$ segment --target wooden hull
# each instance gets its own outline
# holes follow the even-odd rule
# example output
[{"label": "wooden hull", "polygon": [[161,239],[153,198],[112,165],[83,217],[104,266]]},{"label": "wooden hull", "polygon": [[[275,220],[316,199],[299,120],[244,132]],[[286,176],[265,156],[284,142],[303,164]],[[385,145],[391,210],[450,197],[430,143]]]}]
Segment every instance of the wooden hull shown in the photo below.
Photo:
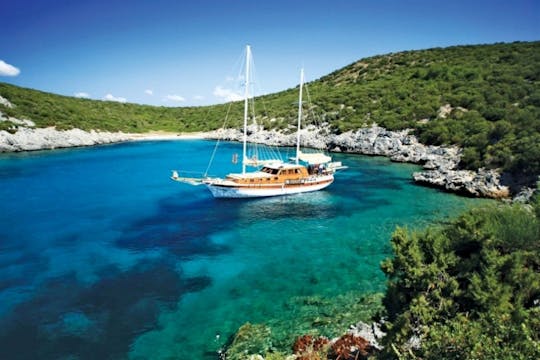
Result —
[{"label": "wooden hull", "polygon": [[325,175],[323,176],[318,176],[305,180],[271,184],[238,184],[228,181],[218,181],[208,182],[206,185],[215,198],[245,198],[266,197],[287,195],[321,190],[329,186],[334,180],[333,175]]}]

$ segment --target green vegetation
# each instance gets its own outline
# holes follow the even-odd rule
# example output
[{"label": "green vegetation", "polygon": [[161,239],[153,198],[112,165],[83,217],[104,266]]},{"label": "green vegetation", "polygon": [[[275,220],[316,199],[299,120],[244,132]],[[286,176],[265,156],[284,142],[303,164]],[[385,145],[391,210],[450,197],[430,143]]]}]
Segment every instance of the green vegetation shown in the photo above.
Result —
[{"label": "green vegetation", "polygon": [[[530,206],[516,205],[502,205],[470,211],[442,228],[430,228],[420,233],[397,229],[393,236],[392,243],[395,257],[384,262],[382,266],[390,281],[384,301],[388,323],[389,332],[386,340],[384,358],[418,359],[540,359],[540,196],[536,196],[533,210]],[[413,336],[420,340],[419,348],[411,347],[409,341]]]},{"label": "green vegetation", "polygon": [[[1,111],[7,115],[21,119],[29,119],[35,122],[38,127],[55,126],[59,129],[79,128],[85,130],[121,131],[138,133],[159,130],[178,132],[186,132],[205,131],[219,128],[223,123],[223,115],[229,105],[215,105],[212,109],[200,107],[187,107],[173,108],[121,103],[109,101],[101,101],[62,96],[0,83],[0,95],[16,106],[12,108],[1,107]],[[232,110],[240,113],[240,104],[232,105]]]},{"label": "green vegetation", "polygon": [[[312,92],[318,94],[326,94],[326,98],[319,102],[333,104],[333,110],[347,114],[335,120],[333,124],[343,131],[374,122],[389,129],[414,128],[422,143],[439,145],[457,144],[465,150],[460,166],[467,169],[488,168],[499,168],[519,178],[526,178],[530,183],[540,172],[540,42],[473,46],[460,46],[447,48],[405,52],[365,59],[325,77],[312,85]],[[448,105],[449,114],[441,114],[439,109]]]},{"label": "green vegetation", "polygon": [[[389,278],[389,286],[383,302],[389,331],[382,356],[387,358],[436,359],[540,359],[540,196],[536,195],[531,207],[519,205],[500,205],[468,212],[449,224],[417,232],[397,229],[392,239],[395,258],[384,261],[383,269]],[[460,167],[474,169],[481,167],[500,169],[525,183],[533,184],[540,172],[540,42],[466,46],[403,52],[363,59],[309,84],[309,92],[315,111],[338,133],[375,123],[392,130],[412,128],[421,141],[428,144],[456,144],[464,149]],[[12,109],[2,106],[1,111],[9,116],[32,120],[40,127],[95,129],[112,131],[139,132],[158,130],[181,132],[204,131],[221,127],[230,104],[201,107],[167,108],[70,98],[0,83],[0,95],[17,106]],[[239,354],[252,350],[276,359],[289,352],[295,337],[303,334],[335,336],[353,322],[368,319],[381,304],[375,295],[364,298],[302,299],[302,310],[290,324],[244,325],[234,345]],[[268,114],[257,119],[267,128],[285,129],[296,119],[296,89],[261,97]],[[239,126],[242,112],[242,103],[232,103],[230,109],[228,126]],[[412,337],[420,339],[420,347],[409,346]],[[248,334],[257,334],[252,344]],[[9,128],[0,123],[0,130]]]},{"label": "green vegetation", "polygon": [[291,354],[292,347],[298,337],[308,334],[314,337],[321,336],[331,338],[342,336],[344,329],[360,321],[369,321],[377,313],[382,311],[382,294],[362,294],[358,292],[352,292],[331,297],[312,296],[302,297],[296,297],[283,304],[283,310],[290,313],[289,320],[285,322],[280,319],[267,319],[264,324],[255,324],[247,323],[241,326],[227,348],[227,360],[246,359],[246,354],[263,354],[265,359],[285,359],[287,354]]},{"label": "green vegetation", "polygon": [[[382,268],[390,280],[380,308],[380,298],[376,296],[358,297],[354,300],[338,297],[334,299],[304,298],[303,305],[312,306],[318,315],[295,311],[288,324],[269,322],[263,324],[242,326],[227,350],[230,359],[245,359],[247,354],[261,354],[267,359],[288,359],[294,344],[306,339],[316,339],[320,336],[334,337],[342,335],[348,325],[359,320],[369,322],[369,316],[384,316],[387,334],[383,341],[384,348],[381,352],[369,355],[368,358],[391,359],[540,359],[540,194],[536,194],[530,205],[518,205],[499,204],[471,210],[448,223],[430,227],[420,233],[398,228],[391,239],[394,257],[383,261]],[[333,359],[329,345],[301,359]],[[336,310],[346,315],[341,320]]]},{"label": "green vegetation", "polygon": [[256,354],[266,354],[272,349],[271,336],[271,329],[265,325],[246,323],[239,328],[231,344],[228,348],[226,353],[228,360],[242,360],[247,358],[247,355]]},{"label": "green vegetation", "polygon": [[[481,167],[501,169],[525,183],[534,182],[540,171],[540,42],[519,42],[508,44],[461,46],[395,53],[363,59],[309,84],[309,94],[316,113],[338,133],[376,123],[391,130],[413,128],[422,142],[429,144],[456,144],[465,149],[460,167],[474,169]],[[17,106],[12,109],[2,107],[2,112],[14,117],[32,119],[40,128],[54,125],[60,128],[102,129],[111,131],[138,132],[161,130],[180,132],[206,131],[221,127],[230,104],[201,107],[168,108],[71,98],[17,87],[0,82],[0,94]],[[266,127],[284,129],[295,122],[297,90],[289,90],[261,97],[257,101],[268,113],[258,115],[257,121]],[[242,103],[236,102],[231,105],[227,126],[240,126],[242,115]],[[446,107],[447,113],[439,112],[442,107]]]}]

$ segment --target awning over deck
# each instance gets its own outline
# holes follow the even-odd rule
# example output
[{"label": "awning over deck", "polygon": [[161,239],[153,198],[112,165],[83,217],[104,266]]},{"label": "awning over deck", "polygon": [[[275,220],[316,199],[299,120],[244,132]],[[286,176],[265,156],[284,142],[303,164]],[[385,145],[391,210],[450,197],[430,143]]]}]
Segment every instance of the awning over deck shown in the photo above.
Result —
[{"label": "awning over deck", "polygon": [[310,164],[308,165],[323,164],[332,161],[331,157],[328,156],[323,153],[306,153],[300,152],[299,155],[299,160],[303,162]]}]

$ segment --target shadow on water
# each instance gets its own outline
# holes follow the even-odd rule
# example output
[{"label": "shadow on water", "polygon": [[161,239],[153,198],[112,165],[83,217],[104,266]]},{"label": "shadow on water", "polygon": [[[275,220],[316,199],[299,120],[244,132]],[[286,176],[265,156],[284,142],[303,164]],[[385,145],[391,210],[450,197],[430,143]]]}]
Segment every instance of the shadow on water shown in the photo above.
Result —
[{"label": "shadow on water", "polygon": [[[120,228],[122,235],[113,242],[117,247],[126,248],[140,254],[157,249],[160,255],[156,258],[140,260],[128,270],[122,270],[115,266],[103,267],[97,274],[98,280],[90,285],[81,282],[75,273],[46,279],[29,299],[19,303],[0,321],[0,359],[66,358],[71,357],[83,359],[110,358],[125,358],[133,339],[142,333],[156,328],[159,315],[165,308],[173,309],[184,294],[201,291],[211,285],[212,279],[207,276],[185,276],[177,266],[179,260],[196,256],[215,256],[229,251],[229,247],[210,241],[213,232],[225,230],[237,223],[239,203],[215,201],[209,197],[187,195],[163,198],[158,203],[158,209],[154,214],[136,220]],[[56,240],[56,246],[67,247],[73,239],[69,238]],[[0,285],[7,288],[15,284],[18,279],[6,279]],[[47,270],[47,265],[39,261],[39,255],[34,254],[33,262]],[[10,259],[16,262],[22,259]]]},{"label": "shadow on water", "polygon": [[[240,219],[240,223],[252,223],[261,220],[277,220],[285,218],[294,219],[329,218],[335,215],[339,210],[340,204],[332,201],[332,196],[324,190],[319,192],[307,193],[276,197],[241,200]],[[222,200],[226,202],[232,200]]]},{"label": "shadow on water", "polygon": [[138,220],[125,229],[122,236],[115,241],[117,246],[139,251],[153,249],[153,248],[164,249],[181,259],[201,255],[213,256],[230,251],[225,245],[213,243],[210,236],[216,232],[223,231],[235,226],[238,216],[238,202],[216,201],[210,197],[195,198],[175,196],[160,200],[155,214]]},{"label": "shadow on water", "polygon": [[[133,339],[142,333],[155,328],[159,314],[165,309],[172,309],[185,294],[204,290],[213,281],[207,276],[186,277],[177,266],[178,260],[195,256],[214,256],[230,250],[224,245],[213,243],[210,239],[213,232],[226,229],[234,224],[238,216],[238,203],[217,202],[212,199],[173,196],[161,200],[156,213],[127,224],[121,236],[113,242],[117,247],[129,249],[141,254],[156,249],[160,255],[149,260],[144,257],[127,271],[114,266],[103,267],[98,273],[98,280],[91,285],[82,284],[75,273],[46,279],[30,298],[15,305],[9,313],[0,320],[0,359],[25,359],[74,357],[82,359],[111,358],[125,358]],[[47,271],[47,264],[41,263],[39,254],[33,260],[25,258],[24,262],[32,262]],[[16,284],[19,279],[4,279],[0,285],[6,288]],[[67,247],[71,241],[67,239],[55,242],[57,246]],[[24,261],[15,257],[10,263]]]},{"label": "shadow on water", "polygon": [[88,287],[82,286],[72,274],[48,280],[32,299],[18,305],[4,321],[0,330],[0,359],[13,359],[58,358],[73,356],[80,359],[113,358],[123,358],[129,349],[129,345],[134,337],[143,332],[155,328],[158,316],[164,307],[172,308],[183,294],[199,291],[210,285],[211,280],[207,277],[185,278],[177,273],[170,262],[159,260],[141,262],[131,270],[123,272],[111,267],[102,273],[103,278],[98,282]]}]

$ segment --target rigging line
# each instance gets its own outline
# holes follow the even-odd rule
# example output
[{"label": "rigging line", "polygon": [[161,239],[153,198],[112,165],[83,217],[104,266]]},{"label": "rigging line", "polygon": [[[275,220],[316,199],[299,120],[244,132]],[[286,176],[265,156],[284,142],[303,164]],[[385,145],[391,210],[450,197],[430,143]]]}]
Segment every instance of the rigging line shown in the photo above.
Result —
[{"label": "rigging line", "polygon": [[[253,75],[254,83],[258,85],[258,92],[259,94],[263,94],[264,93],[262,87],[261,89],[260,83],[258,80],[258,75],[254,64],[253,67]],[[268,112],[267,105],[266,107],[266,102],[264,99],[265,96],[263,95],[259,95],[258,98],[262,103],[263,109],[263,114],[267,117],[269,117]]]},{"label": "rigging line", "polygon": [[[312,106],[311,98],[309,90],[307,83],[305,85],[306,93],[308,101],[308,110],[311,114],[312,118],[316,121],[314,121],[315,126],[320,127],[318,128],[322,127],[322,121],[320,117],[315,113],[314,108],[316,106]],[[323,152],[327,153],[327,149],[323,149]]]},{"label": "rigging line", "polygon": [[[270,117],[267,104],[265,100],[265,95],[260,95],[255,97],[255,90],[252,93],[253,115],[255,124],[260,125],[264,128],[263,121],[265,116],[268,120]],[[271,158],[282,160],[283,158],[282,154],[277,146],[270,146],[268,145],[262,146],[255,144],[256,149],[263,148],[267,150],[266,153],[271,154]],[[259,81],[257,69],[252,55],[251,78],[253,81],[253,85],[257,85],[258,94],[264,94],[262,87],[260,86],[261,82]],[[260,118],[259,124],[256,120],[255,109],[255,98],[257,98],[257,102],[262,102],[263,114]],[[265,130],[271,130],[269,128]]]},{"label": "rigging line", "polygon": [[[209,161],[208,165],[204,174],[204,177],[207,177],[210,168],[212,164],[219,145],[221,140],[222,139],[218,138]],[[230,102],[228,106],[227,112],[225,118],[224,123],[222,128],[225,129],[226,125],[228,121],[230,111],[232,107],[233,102]]]},{"label": "rigging line", "polygon": [[308,110],[315,121],[315,125],[322,126],[322,121],[321,121],[319,116],[314,112],[314,106],[311,105],[314,103],[312,103],[310,94],[309,89],[307,83],[305,85],[306,93],[308,101]]},{"label": "rigging line", "polygon": [[[233,69],[237,68],[238,70],[237,75],[232,80],[236,82],[241,78],[242,70],[245,64],[245,58],[243,50],[237,58],[236,61],[229,72],[229,74],[234,73]],[[218,138],[215,145],[204,175],[204,177],[207,177],[211,166],[215,157],[215,155],[222,139]],[[234,101],[229,101],[227,110],[222,128],[225,129],[228,121],[230,112]],[[229,76],[227,76],[227,82]],[[209,110],[208,114],[210,112],[210,108]]]},{"label": "rigging line", "polygon": [[[258,76],[257,68],[253,56],[251,57],[252,62],[250,68],[251,70],[250,77],[252,80],[251,86],[252,90],[251,95],[252,93],[251,104],[250,102],[253,118],[253,122],[256,126],[258,131],[260,125],[264,129],[263,120],[265,115],[267,116],[266,106],[264,100],[261,95],[255,96],[255,94],[260,94],[262,93]],[[254,151],[257,156],[258,152],[262,149],[262,152],[268,154],[267,150],[267,146],[255,143],[252,147],[254,148]],[[256,98],[258,102],[260,99],[263,104],[263,116],[258,117],[256,113]],[[262,157],[267,156],[266,154]]]}]

